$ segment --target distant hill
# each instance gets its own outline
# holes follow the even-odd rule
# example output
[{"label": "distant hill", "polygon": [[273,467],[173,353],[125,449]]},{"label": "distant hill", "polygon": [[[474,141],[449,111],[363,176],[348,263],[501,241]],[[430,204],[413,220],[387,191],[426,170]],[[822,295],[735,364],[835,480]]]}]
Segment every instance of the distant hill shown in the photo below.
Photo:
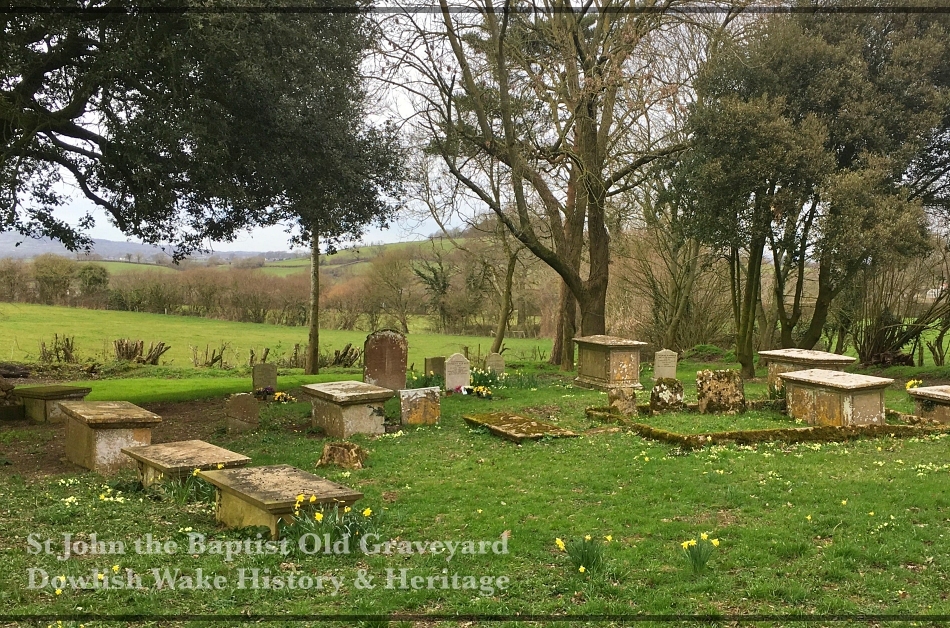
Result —
[{"label": "distant hill", "polygon": [[[33,239],[9,232],[0,232],[0,257],[23,258],[30,258],[49,253],[71,257],[77,255],[67,250],[62,244],[49,238]],[[164,254],[160,247],[141,243],[100,239],[93,239],[93,253],[105,259],[117,260],[130,259],[138,261],[151,261],[154,256]],[[248,257],[263,255],[269,259],[283,259],[294,257],[290,252],[230,251],[214,253],[218,258],[225,259]],[[189,257],[193,259],[202,259],[210,256],[210,254],[196,254]]]}]

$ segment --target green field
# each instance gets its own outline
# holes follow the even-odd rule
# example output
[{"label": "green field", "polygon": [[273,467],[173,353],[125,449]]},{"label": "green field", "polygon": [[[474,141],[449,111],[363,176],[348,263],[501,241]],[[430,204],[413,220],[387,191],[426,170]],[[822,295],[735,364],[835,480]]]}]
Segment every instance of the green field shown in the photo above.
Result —
[{"label": "green field", "polygon": [[[252,347],[258,355],[264,347],[270,347],[273,361],[290,353],[295,343],[307,344],[307,329],[303,327],[285,327],[266,324],[240,323],[195,317],[59,307],[12,303],[0,303],[0,361],[30,361],[38,357],[40,341],[51,345],[54,334],[74,336],[79,355],[102,362],[111,361],[113,357],[112,341],[119,338],[143,339],[147,347],[150,342],[164,342],[173,348],[163,356],[163,361],[178,368],[192,365],[191,346],[198,347],[202,356],[206,347],[217,348],[226,343],[225,360],[235,366],[246,365]],[[471,357],[484,356],[489,352],[491,341],[488,337],[450,336],[412,332],[409,337],[409,363],[422,370],[424,357],[446,355],[460,351],[467,346]],[[550,354],[551,341],[547,339],[511,339],[506,341],[506,357],[510,360],[529,360],[541,350],[546,356]],[[364,331],[322,330],[321,335],[321,351],[341,349],[349,342],[361,348],[367,335]]]},{"label": "green field", "polygon": [[105,267],[111,275],[115,275],[133,272],[141,272],[172,273],[178,272],[175,268],[155,264],[112,261],[94,261],[92,262],[80,262],[83,264],[89,263],[99,265]]}]

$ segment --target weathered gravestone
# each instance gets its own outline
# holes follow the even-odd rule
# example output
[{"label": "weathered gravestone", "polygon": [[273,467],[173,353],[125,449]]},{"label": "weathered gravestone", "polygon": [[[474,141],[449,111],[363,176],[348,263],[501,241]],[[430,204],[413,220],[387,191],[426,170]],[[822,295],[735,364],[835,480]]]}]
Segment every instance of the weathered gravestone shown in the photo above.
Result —
[{"label": "weathered gravestone", "polygon": [[257,364],[252,367],[252,389],[255,391],[270,387],[273,391],[277,391],[277,368],[276,364],[265,363]]},{"label": "weathered gravestone", "polygon": [[733,370],[703,370],[697,372],[696,381],[697,387],[698,407],[699,413],[736,413],[744,411],[745,407],[744,387],[740,372]]},{"label": "weathered gravestone", "polygon": [[486,370],[500,375],[505,373],[505,359],[500,353],[490,353],[486,359]]},{"label": "weathered gravestone", "polygon": [[651,391],[650,402],[650,408],[652,412],[675,411],[681,410],[684,405],[684,391],[682,382],[674,378],[657,378]]},{"label": "weathered gravestone", "polygon": [[443,356],[437,357],[425,358],[424,365],[425,363],[425,375],[434,375],[439,376],[445,379],[445,370],[446,358]]},{"label": "weathered gravestone", "polygon": [[420,425],[435,424],[439,422],[440,414],[440,387],[428,387],[426,388],[408,389],[399,391],[401,412],[401,423],[405,425]]},{"label": "weathered gravestone", "polygon": [[332,465],[355,470],[363,469],[367,456],[367,452],[358,445],[354,443],[346,442],[332,442],[325,445],[322,456],[315,465],[318,467]]},{"label": "weathered gravestone", "polygon": [[367,336],[364,346],[364,371],[363,382],[395,391],[405,388],[406,379],[408,348],[405,336],[394,330],[380,330]]},{"label": "weathered gravestone", "polygon": [[676,379],[676,371],[678,355],[677,352],[665,349],[655,353],[654,360],[654,379],[658,380],[666,378],[672,379]]},{"label": "weathered gravestone", "polygon": [[461,388],[470,387],[471,377],[470,361],[463,355],[459,353],[455,353],[446,360],[445,365],[445,386],[447,391],[457,391]]},{"label": "weathered gravestone", "polygon": [[228,433],[241,433],[257,429],[259,425],[260,402],[254,395],[247,393],[231,394],[225,405],[226,422]]}]

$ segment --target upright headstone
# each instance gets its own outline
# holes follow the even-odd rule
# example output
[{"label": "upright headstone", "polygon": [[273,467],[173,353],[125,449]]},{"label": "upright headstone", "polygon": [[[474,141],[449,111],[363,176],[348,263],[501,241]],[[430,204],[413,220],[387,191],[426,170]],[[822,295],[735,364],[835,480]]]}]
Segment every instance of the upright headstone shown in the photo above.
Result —
[{"label": "upright headstone", "polygon": [[455,353],[446,360],[445,365],[445,385],[447,391],[455,391],[461,388],[470,386],[471,376],[470,362],[461,353]]},{"label": "upright headstone", "polygon": [[446,358],[443,356],[437,357],[425,358],[424,362],[425,366],[425,375],[437,375],[445,379],[445,368]]},{"label": "upright headstone", "polygon": [[703,370],[697,372],[696,381],[697,388],[698,408],[700,413],[737,413],[745,410],[745,402],[743,381],[739,372],[734,370]]},{"label": "upright headstone", "polygon": [[277,391],[277,368],[276,364],[268,363],[261,363],[253,366],[252,371],[252,386],[254,391],[270,387],[273,391]]},{"label": "upright headstone", "polygon": [[225,409],[227,429],[229,433],[242,433],[256,429],[259,425],[260,402],[254,395],[246,393],[231,394],[226,403]]},{"label": "upright headstone", "polygon": [[679,411],[683,409],[684,405],[684,392],[682,382],[674,378],[658,378],[655,382],[651,390],[650,405],[651,412]]},{"label": "upright headstone", "polygon": [[425,425],[438,423],[440,416],[440,387],[429,387],[427,388],[408,389],[399,391],[401,412],[401,423],[405,425]]},{"label": "upright headstone", "polygon": [[395,391],[406,388],[406,379],[408,348],[407,341],[404,335],[394,330],[380,330],[367,336],[364,346],[364,373],[363,382]]},{"label": "upright headstone", "polygon": [[504,374],[505,372],[505,361],[503,356],[498,353],[490,353],[486,359],[486,370],[491,371],[499,375]]},{"label": "upright headstone", "polygon": [[674,351],[664,349],[655,353],[654,360],[654,380],[665,379],[676,379],[676,373],[678,354]]}]

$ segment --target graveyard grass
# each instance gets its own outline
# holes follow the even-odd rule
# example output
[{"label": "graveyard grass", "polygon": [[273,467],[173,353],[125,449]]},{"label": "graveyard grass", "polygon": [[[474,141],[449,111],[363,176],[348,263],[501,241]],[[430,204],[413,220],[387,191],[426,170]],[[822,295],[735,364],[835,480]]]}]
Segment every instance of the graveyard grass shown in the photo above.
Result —
[{"label": "graveyard grass", "polygon": [[[126,555],[76,558],[61,562],[50,556],[28,554],[27,535],[59,538],[64,531],[129,543],[145,534],[186,544],[189,529],[219,540],[244,539],[248,534],[219,528],[208,503],[177,504],[172,491],[138,490],[131,471],[107,480],[91,472],[27,479],[0,465],[0,535],[5,568],[0,573],[0,614],[342,614],[616,614],[687,615],[876,613],[950,615],[946,582],[950,573],[947,438],[873,439],[837,444],[719,446],[689,453],[587,420],[583,409],[606,404],[606,394],[572,387],[570,379],[550,369],[523,364],[522,387],[498,389],[492,401],[457,394],[443,398],[441,423],[379,438],[351,437],[370,452],[367,469],[314,468],[325,440],[309,432],[309,404],[270,405],[261,431],[237,436],[216,432],[211,442],[251,457],[253,465],[291,464],[366,493],[356,510],[371,509],[382,540],[496,541],[509,533],[507,555],[401,555],[237,556],[231,563],[209,554],[139,555],[130,548]],[[463,413],[513,410],[579,432],[602,426],[607,431],[516,445],[467,426]],[[53,576],[88,577],[95,569],[111,577],[113,566],[144,575],[148,590],[27,590],[27,569],[37,566]],[[386,568],[421,576],[468,575],[511,578],[508,589],[487,594],[469,590],[406,590],[386,588]],[[290,573],[344,577],[341,592],[235,588],[241,567],[286,577]],[[782,415],[760,411],[737,417],[705,417],[685,413],[653,418],[660,427],[790,424]],[[197,568],[230,579],[225,590],[155,590],[150,571],[167,567],[193,577]],[[151,377],[95,382],[97,393],[140,399],[161,394]],[[556,539],[578,548],[587,534],[602,547],[603,568],[578,570]],[[705,533],[719,541],[704,572],[694,576],[681,544]],[[687,399],[695,398],[695,370],[718,365],[681,362],[677,374],[686,384]],[[37,429],[0,429],[0,443],[37,438]],[[749,398],[765,397],[764,377],[745,386]],[[888,405],[907,402],[899,380],[888,394]],[[373,590],[355,587],[359,569],[373,576]],[[174,379],[196,389],[224,378]],[[356,370],[324,376],[358,378]],[[321,625],[353,626],[360,622],[340,621]],[[524,625],[475,621],[467,625]],[[117,625],[85,620],[84,626]]]}]

